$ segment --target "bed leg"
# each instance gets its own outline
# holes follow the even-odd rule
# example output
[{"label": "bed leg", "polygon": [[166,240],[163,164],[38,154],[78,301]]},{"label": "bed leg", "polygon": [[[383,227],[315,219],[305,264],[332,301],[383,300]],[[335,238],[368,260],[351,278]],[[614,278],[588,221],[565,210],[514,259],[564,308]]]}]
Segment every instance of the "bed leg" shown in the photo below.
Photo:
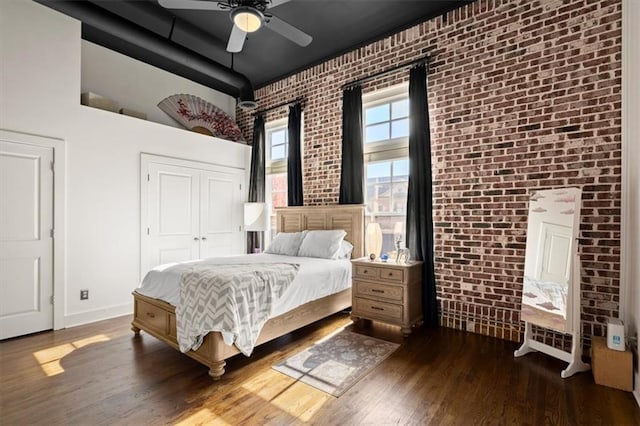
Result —
[{"label": "bed leg", "polygon": [[217,361],[210,364],[210,369],[208,373],[210,377],[214,380],[220,380],[222,376],[225,372],[224,368],[226,364],[227,363],[223,360],[224,361]]},{"label": "bed leg", "polygon": [[140,334],[141,329],[132,324],[131,326],[131,330],[132,330],[135,336],[139,336]]}]

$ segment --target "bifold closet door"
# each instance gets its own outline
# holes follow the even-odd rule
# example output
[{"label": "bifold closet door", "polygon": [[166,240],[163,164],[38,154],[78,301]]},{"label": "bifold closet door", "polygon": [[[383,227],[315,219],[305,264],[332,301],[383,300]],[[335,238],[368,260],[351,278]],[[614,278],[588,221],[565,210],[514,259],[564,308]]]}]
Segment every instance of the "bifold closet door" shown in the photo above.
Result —
[{"label": "bifold closet door", "polygon": [[[143,156],[141,177],[142,181],[141,190],[141,278],[151,269],[158,265],[224,255],[240,254],[244,252],[243,209],[244,193],[242,189],[244,170],[177,159],[163,158],[158,161],[149,161]],[[166,164],[172,160],[175,164]]]},{"label": "bifold closet door", "polygon": [[148,221],[147,232],[148,236],[147,253],[141,254],[147,258],[147,270],[161,264],[190,260],[199,258],[200,178],[200,170],[164,164],[150,163],[148,171]]}]

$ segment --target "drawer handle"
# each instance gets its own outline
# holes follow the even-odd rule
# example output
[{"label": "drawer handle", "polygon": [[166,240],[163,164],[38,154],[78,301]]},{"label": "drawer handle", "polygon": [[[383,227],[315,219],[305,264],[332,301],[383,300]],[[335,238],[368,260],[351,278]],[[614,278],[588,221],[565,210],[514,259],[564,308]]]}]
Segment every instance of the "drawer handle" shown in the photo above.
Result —
[{"label": "drawer handle", "polygon": [[375,306],[371,306],[371,309],[380,311],[384,311],[384,308],[382,308]]},{"label": "drawer handle", "polygon": [[388,274],[389,276],[393,276],[393,272],[389,272]]},{"label": "drawer handle", "polygon": [[371,292],[384,294],[386,292],[383,290],[375,289],[371,289]]},{"label": "drawer handle", "polygon": [[368,270],[364,269],[366,270],[363,270],[363,273],[366,274],[368,273]]},{"label": "drawer handle", "polygon": [[146,315],[151,318],[155,318],[155,314],[151,313],[152,312],[147,312]]}]

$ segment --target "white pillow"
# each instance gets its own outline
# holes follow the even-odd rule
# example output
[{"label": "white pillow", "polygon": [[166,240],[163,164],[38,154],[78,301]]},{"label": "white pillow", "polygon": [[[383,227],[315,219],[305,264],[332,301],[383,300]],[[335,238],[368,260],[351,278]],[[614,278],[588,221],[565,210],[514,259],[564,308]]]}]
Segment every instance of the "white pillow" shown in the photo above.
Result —
[{"label": "white pillow", "polygon": [[297,256],[301,244],[307,231],[301,231],[303,232],[287,233],[282,232],[277,234],[265,251],[265,253],[293,256]]},{"label": "white pillow", "polygon": [[336,259],[347,259],[347,260],[351,259],[351,255],[354,247],[351,243],[345,240],[344,239],[341,243],[340,247],[337,254]]},{"label": "white pillow", "polygon": [[346,233],[344,230],[317,230],[313,231],[308,231],[301,244],[298,252],[298,256],[309,257],[314,257],[330,259],[336,259],[342,242]]}]

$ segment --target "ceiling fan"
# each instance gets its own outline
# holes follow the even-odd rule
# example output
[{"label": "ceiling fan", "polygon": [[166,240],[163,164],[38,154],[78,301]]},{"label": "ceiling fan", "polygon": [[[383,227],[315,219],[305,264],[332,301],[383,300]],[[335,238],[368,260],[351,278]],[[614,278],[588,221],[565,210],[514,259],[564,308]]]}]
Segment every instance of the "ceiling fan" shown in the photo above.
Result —
[{"label": "ceiling fan", "polygon": [[226,50],[233,53],[241,52],[247,33],[254,32],[264,26],[301,46],[305,47],[311,43],[312,37],[306,33],[268,12],[272,8],[287,2],[291,0],[223,0],[219,1],[197,0],[158,0],[159,4],[168,9],[182,9],[216,11],[228,11],[231,19],[234,24],[230,34]]}]

